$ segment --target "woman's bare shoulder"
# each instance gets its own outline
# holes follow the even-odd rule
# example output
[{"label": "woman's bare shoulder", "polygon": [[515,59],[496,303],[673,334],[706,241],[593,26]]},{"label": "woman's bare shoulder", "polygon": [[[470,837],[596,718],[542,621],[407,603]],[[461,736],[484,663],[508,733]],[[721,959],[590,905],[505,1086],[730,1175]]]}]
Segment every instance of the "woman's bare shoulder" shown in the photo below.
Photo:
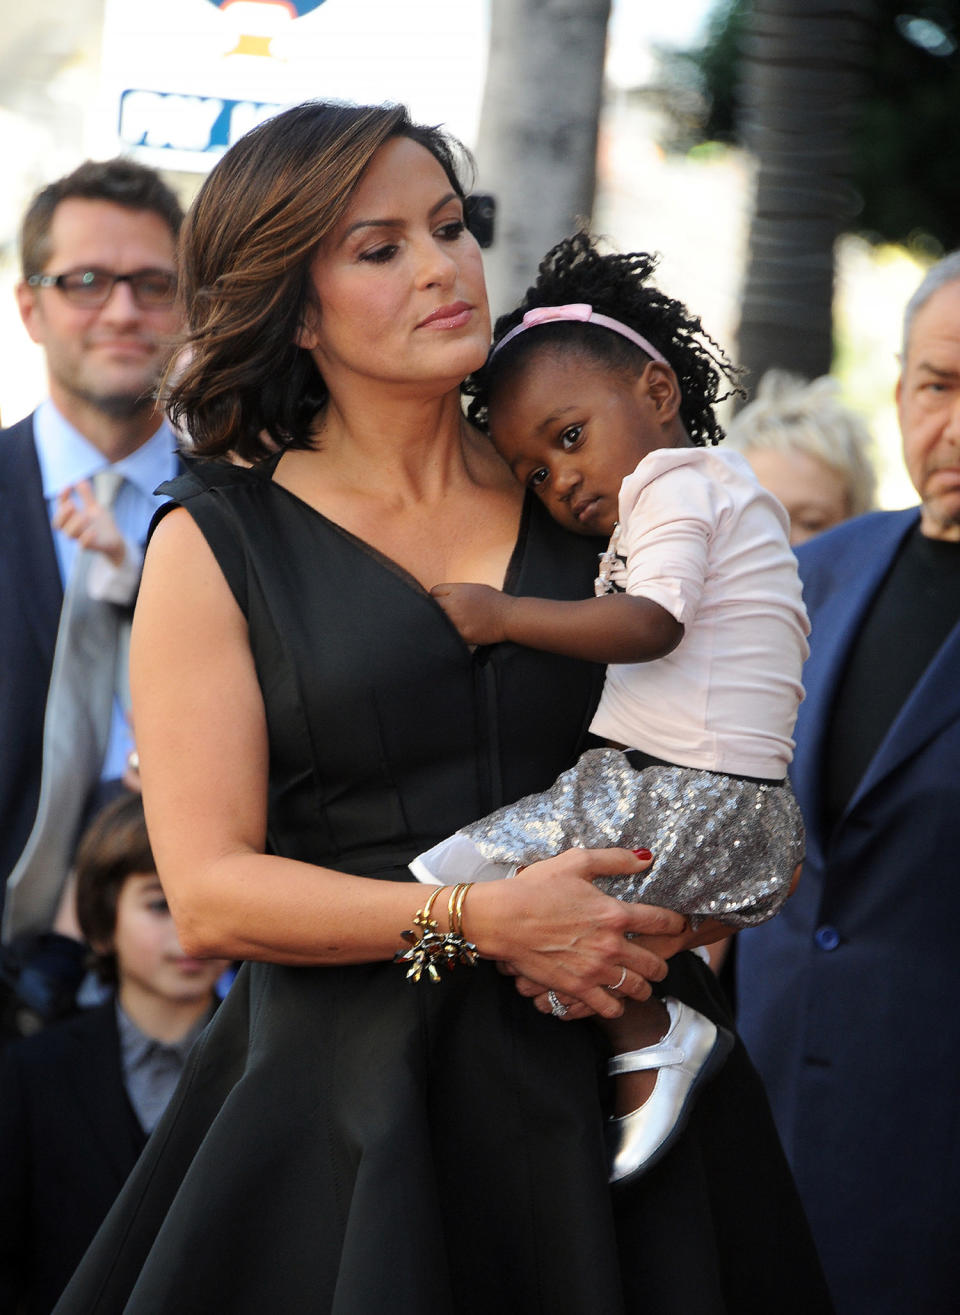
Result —
[{"label": "woman's bare shoulder", "polygon": [[165,609],[170,605],[178,612],[191,610],[202,617],[212,607],[222,608],[231,616],[239,611],[234,595],[205,535],[189,511],[181,507],[172,507],[155,526],[146,552],[138,602],[139,612],[156,604]]},{"label": "woman's bare shoulder", "polygon": [[188,564],[194,565],[197,558],[206,555],[212,560],[213,554],[195,519],[185,507],[171,506],[153,528],[147,548],[144,569],[157,570],[161,563],[165,569],[181,569]]}]

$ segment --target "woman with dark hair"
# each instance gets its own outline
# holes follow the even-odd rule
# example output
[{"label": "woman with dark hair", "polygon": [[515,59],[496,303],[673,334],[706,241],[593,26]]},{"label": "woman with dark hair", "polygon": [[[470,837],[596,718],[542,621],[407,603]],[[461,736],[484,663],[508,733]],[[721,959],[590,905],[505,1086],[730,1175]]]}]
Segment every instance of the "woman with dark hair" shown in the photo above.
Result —
[{"label": "woman with dark hair", "polygon": [[609,1018],[667,974],[671,993],[717,1018],[723,1010],[680,916],[602,895],[593,878],[641,871],[648,861],[627,850],[571,851],[532,865],[516,879],[426,892],[410,880],[409,859],[468,818],[547,784],[576,757],[600,689],[599,666],[507,644],[471,650],[428,592],[439,580],[464,579],[562,599],[589,594],[600,541],[570,537],[522,490],[485,438],[463,418],[459,384],[485,361],[490,327],[478,247],[466,228],[453,147],[436,131],[413,126],[402,109],[306,104],[267,122],[233,147],[204,183],[187,224],[183,263],[191,355],[171,404],[195,442],[192,472],[164,487],[173,500],[149,547],[132,643],[133,691],[145,802],[157,863],[187,951],[247,960],[126,1190],[64,1298],[59,1311],[378,1315],[385,1311],[704,1314],[828,1309],[816,1262],[760,1089],[741,1049],[734,1052],[669,1156],[637,1185],[611,1196],[603,1135],[609,1093],[599,1032],[540,1013],[520,991],[558,990]]}]

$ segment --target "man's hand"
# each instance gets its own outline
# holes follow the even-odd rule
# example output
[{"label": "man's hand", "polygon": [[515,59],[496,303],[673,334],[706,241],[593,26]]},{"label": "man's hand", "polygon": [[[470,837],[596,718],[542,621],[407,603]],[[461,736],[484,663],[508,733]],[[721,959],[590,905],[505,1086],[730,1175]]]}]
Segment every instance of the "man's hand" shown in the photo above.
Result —
[{"label": "man's hand", "polygon": [[430,592],[446,613],[466,643],[474,645],[483,645],[503,642],[507,637],[505,632],[506,618],[513,598],[487,585],[464,583],[441,583]]},{"label": "man's hand", "polygon": [[85,480],[64,490],[58,497],[52,522],[54,528],[62,531],[77,542],[79,546],[103,554],[115,568],[121,566],[127,554],[127,546],[110,511],[97,501],[90,481]]}]

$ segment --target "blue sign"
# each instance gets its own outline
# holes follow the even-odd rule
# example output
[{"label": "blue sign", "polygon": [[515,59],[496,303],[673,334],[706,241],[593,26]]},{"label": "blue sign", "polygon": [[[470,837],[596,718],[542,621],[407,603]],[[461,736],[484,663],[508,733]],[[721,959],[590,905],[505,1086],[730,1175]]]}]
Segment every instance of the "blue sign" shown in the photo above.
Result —
[{"label": "blue sign", "polygon": [[120,94],[119,135],[125,146],[181,151],[216,158],[249,130],[286,108],[286,104],[269,103],[147,90],[129,89]]}]

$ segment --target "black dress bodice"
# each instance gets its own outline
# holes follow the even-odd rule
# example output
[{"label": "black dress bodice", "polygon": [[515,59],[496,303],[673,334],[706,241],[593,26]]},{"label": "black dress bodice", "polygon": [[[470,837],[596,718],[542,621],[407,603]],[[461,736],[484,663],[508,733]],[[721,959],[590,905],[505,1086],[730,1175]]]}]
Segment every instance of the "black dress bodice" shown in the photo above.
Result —
[{"label": "black dress bodice", "polygon": [[[270,755],[269,843],[271,851],[361,875],[395,875],[414,855],[460,825],[534,789],[544,788],[577,756],[599,693],[602,668],[512,644],[470,651],[438,604],[407,572],[271,480],[273,461],[254,469],[206,465],[165,485],[164,490],[190,511],[207,537],[247,619],[267,715]],[[510,592],[564,598],[589,595],[601,540],[571,538],[550,519],[536,500],[528,497],[504,587]]]}]

